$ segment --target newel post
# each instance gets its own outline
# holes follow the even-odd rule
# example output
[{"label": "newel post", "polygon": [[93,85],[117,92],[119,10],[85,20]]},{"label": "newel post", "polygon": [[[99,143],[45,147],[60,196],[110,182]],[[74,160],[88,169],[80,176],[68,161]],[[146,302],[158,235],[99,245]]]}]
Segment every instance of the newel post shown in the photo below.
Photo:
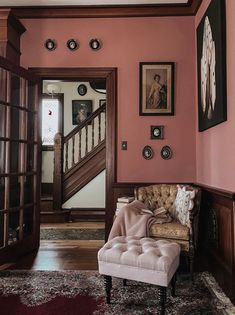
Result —
[{"label": "newel post", "polygon": [[62,186],[63,156],[63,150],[62,135],[59,133],[57,133],[54,138],[54,163],[53,184],[53,210],[56,211],[60,211],[62,206]]}]

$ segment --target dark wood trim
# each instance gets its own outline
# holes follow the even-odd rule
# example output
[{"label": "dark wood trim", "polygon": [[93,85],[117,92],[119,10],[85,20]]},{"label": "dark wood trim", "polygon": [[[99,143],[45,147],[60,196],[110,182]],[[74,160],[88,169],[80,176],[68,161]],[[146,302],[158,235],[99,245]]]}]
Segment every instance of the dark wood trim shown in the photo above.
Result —
[{"label": "dark wood trim", "polygon": [[40,222],[43,223],[61,223],[70,222],[70,210],[68,209],[67,209],[60,211],[44,212],[40,212]]},{"label": "dark wood trim", "polygon": [[[42,68],[32,67],[28,69],[35,75],[41,78],[41,80],[45,79],[48,80],[56,78],[63,80],[67,80],[69,79],[77,81],[78,80],[83,81],[81,80],[88,81],[98,79],[105,79],[117,68],[107,67],[94,67],[88,68],[84,67],[76,68],[77,67],[69,68],[47,68],[49,67]],[[106,85],[107,87],[107,82]]]},{"label": "dark wood trim", "polygon": [[230,191],[218,188],[213,187],[208,185],[198,183],[194,183],[194,185],[198,186],[203,189],[209,192],[232,200],[235,201],[235,192]]},{"label": "dark wood trim", "polygon": [[106,208],[105,231],[105,239],[107,240],[112,225],[113,217],[113,211],[112,213],[114,198],[114,194],[113,185],[117,180],[117,118],[118,120],[117,113],[117,69],[116,69],[110,73],[106,80],[107,98],[106,96],[107,101],[106,114],[107,118],[106,129]]},{"label": "dark wood trim", "polygon": [[30,72],[24,68],[19,66],[15,67],[17,66],[11,62],[0,56],[0,63],[3,68],[14,73],[16,73],[16,69],[17,69],[17,74],[20,76],[24,77],[28,80],[32,82],[38,82],[38,77],[34,75]]},{"label": "dark wood trim", "polygon": [[52,196],[53,190],[53,183],[41,183],[41,196]]},{"label": "dark wood trim", "polygon": [[6,9],[0,8],[0,52],[1,56],[13,62],[14,64],[19,65],[20,63],[20,54],[21,56],[20,47],[20,38],[21,36],[26,30],[22,23],[13,15],[11,10],[10,8]]},{"label": "dark wood trim", "polygon": [[98,145],[97,145],[95,149],[94,149],[90,152],[84,157],[75,165],[70,169],[64,173],[64,175],[63,179],[66,180],[76,172],[85,164],[90,160],[94,158],[98,153],[104,149],[105,149],[105,141],[103,141]]},{"label": "dark wood trim", "polygon": [[[233,280],[235,276],[235,205],[234,201],[235,193],[233,192],[197,183],[196,185],[202,189],[202,195],[201,214],[199,224],[200,229],[199,232],[199,243],[201,248],[201,252],[207,257],[208,263],[208,269],[216,279],[221,287],[230,298],[234,297],[235,288]],[[209,236],[214,238],[208,243],[208,230],[210,231]]]},{"label": "dark wood trim", "polygon": [[188,16],[195,15],[202,1],[203,0],[190,0],[185,4],[169,4],[161,5],[157,4],[153,5],[152,4],[146,5],[117,5],[89,6],[49,6],[27,7],[16,7],[12,8],[12,12],[13,12],[15,16],[21,19],[42,18],[107,18],[130,17],[143,17],[166,16]]},{"label": "dark wood trim", "polygon": [[112,216],[109,214],[112,213],[113,203],[114,198],[113,191],[113,185],[116,181],[116,158],[117,146],[116,142],[117,124],[117,68],[30,68],[29,70],[35,75],[39,77],[41,80],[46,79],[71,79],[82,80],[86,81],[98,79],[105,79],[106,81],[107,100],[106,115],[106,184],[106,237],[108,236],[110,228],[112,224]]},{"label": "dark wood trim", "polygon": [[26,31],[26,28],[24,26],[13,13],[11,9],[12,8],[0,8],[0,16],[1,24],[2,26],[2,21],[8,21],[8,22],[20,36],[21,35]]},{"label": "dark wood trim", "polygon": [[70,217],[71,221],[75,222],[76,221],[95,221],[104,222],[105,220],[105,208],[71,208],[71,213]]}]

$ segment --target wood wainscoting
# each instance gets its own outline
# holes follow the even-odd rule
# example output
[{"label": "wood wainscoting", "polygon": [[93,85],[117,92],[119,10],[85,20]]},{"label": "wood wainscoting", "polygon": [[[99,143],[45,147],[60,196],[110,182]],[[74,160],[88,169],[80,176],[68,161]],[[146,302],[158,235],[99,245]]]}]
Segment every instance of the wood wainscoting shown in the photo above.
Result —
[{"label": "wood wainscoting", "polygon": [[[231,192],[220,189],[207,186],[202,184],[188,183],[200,187],[202,190],[202,197],[200,218],[199,227],[199,241],[198,260],[196,264],[196,270],[200,271],[207,270],[212,273],[224,291],[235,304],[235,284],[233,283],[235,278],[235,192]],[[133,195],[135,187],[151,185],[153,183],[114,183],[112,187],[113,189],[113,202],[112,209],[106,213],[106,236],[108,236],[113,220],[113,216],[115,211],[117,198],[126,195]]]},{"label": "wood wainscoting", "polygon": [[206,258],[207,266],[206,265],[207,270],[211,272],[225,292],[229,296],[233,303],[235,303],[235,285],[234,281],[235,277],[235,193],[216,188],[213,188],[205,185],[197,184],[202,190],[202,201],[201,208],[199,240],[200,252]]}]

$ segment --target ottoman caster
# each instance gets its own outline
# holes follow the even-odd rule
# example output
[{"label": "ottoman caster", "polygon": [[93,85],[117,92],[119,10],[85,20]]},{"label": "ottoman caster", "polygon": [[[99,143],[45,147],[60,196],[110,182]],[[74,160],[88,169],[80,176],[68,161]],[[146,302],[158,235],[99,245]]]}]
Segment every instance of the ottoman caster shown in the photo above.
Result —
[{"label": "ottoman caster", "polygon": [[112,303],[111,302],[110,299],[111,301],[111,295],[112,281],[112,277],[107,275],[106,275],[104,276],[105,282],[106,298],[107,305],[108,304]]}]

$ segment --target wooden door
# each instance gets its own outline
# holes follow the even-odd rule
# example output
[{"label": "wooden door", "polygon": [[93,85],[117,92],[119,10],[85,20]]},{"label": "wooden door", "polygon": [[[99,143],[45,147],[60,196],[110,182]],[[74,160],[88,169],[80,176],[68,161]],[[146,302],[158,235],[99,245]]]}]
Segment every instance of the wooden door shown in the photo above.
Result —
[{"label": "wooden door", "polygon": [[40,179],[39,164],[38,117],[37,109],[38,107],[38,79],[23,68],[15,66],[0,56],[0,264],[10,261],[38,247],[39,245],[39,227],[40,223],[39,194],[40,194],[39,187]]}]

